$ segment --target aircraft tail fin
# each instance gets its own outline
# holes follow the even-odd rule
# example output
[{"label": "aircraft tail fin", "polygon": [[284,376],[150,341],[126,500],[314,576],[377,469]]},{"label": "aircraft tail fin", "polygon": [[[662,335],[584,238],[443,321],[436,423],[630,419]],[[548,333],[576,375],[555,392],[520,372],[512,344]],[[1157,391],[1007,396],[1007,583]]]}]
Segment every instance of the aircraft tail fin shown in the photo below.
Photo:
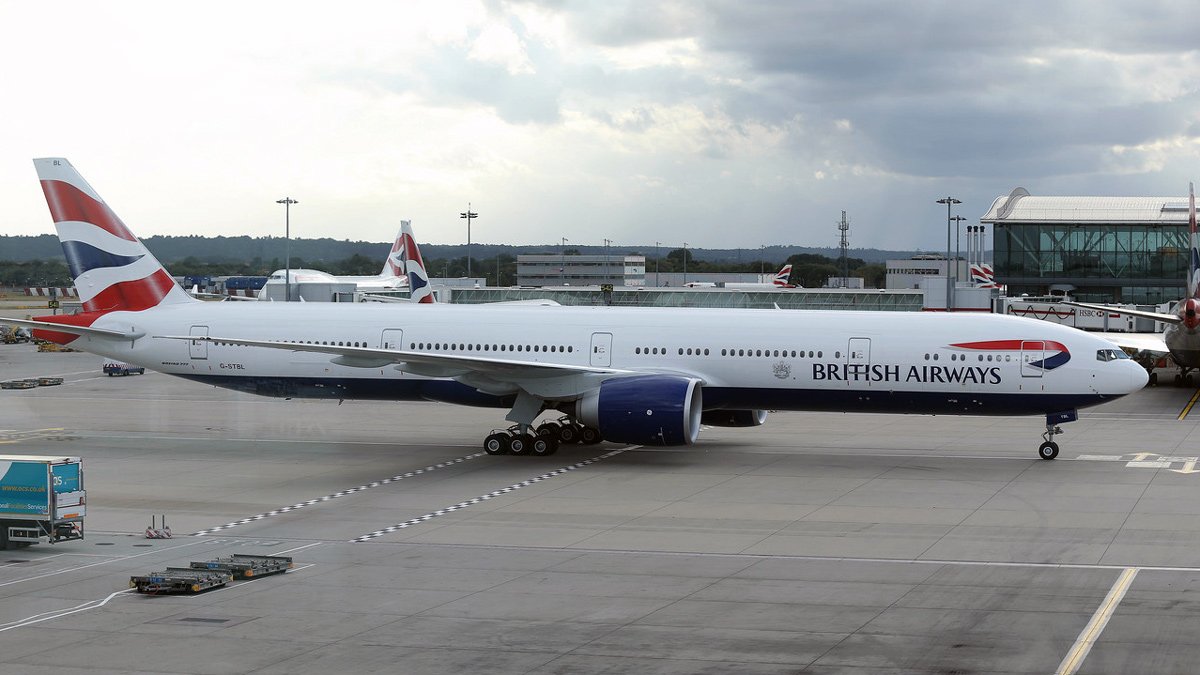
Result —
[{"label": "aircraft tail fin", "polygon": [[379,276],[387,278],[405,276],[404,255],[404,231],[402,227],[397,236],[386,259],[382,270]]},{"label": "aircraft tail fin", "polygon": [[41,158],[34,162],[65,256],[85,313],[103,313],[115,311],[140,311],[161,305],[198,302],[179,286],[150,252],[124,224],[67,160],[62,158]]},{"label": "aircraft tail fin", "polygon": [[773,282],[774,286],[779,287],[788,288],[794,286],[789,282],[793,267],[790,263],[783,266],[779,272],[775,276]]},{"label": "aircraft tail fin", "polygon": [[410,299],[414,302],[421,303],[434,303],[434,298],[432,294],[426,269],[417,244],[413,235],[410,221],[401,221],[400,248],[403,259],[403,264],[409,280]]},{"label": "aircraft tail fin", "polygon": [[1200,243],[1197,231],[1197,216],[1193,182],[1189,182],[1189,261],[1188,298],[1200,297]]}]

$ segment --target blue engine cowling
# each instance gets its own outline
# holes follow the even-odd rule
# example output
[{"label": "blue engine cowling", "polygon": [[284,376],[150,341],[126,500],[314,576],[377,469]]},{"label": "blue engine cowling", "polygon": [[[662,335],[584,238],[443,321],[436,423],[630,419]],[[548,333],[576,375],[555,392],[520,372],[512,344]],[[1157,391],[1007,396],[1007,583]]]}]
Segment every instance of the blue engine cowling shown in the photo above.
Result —
[{"label": "blue engine cowling", "polygon": [[759,426],[765,423],[767,416],[767,410],[710,410],[703,413],[701,417],[701,423],[713,427],[750,427]]},{"label": "blue engine cowling", "polygon": [[701,385],[698,379],[665,375],[645,375],[605,380],[598,389],[587,394],[576,403],[576,419],[586,425],[596,428],[604,439],[614,442],[669,446],[690,444],[695,441],[699,430],[702,411]]}]

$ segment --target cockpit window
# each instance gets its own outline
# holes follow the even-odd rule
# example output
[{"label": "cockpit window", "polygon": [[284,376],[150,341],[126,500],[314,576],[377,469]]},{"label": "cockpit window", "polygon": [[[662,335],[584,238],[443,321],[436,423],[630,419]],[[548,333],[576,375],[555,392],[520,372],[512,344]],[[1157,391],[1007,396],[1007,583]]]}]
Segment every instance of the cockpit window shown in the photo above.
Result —
[{"label": "cockpit window", "polygon": [[1097,351],[1097,360],[1106,362],[1109,361],[1131,358],[1123,350],[1115,349],[1103,349]]}]

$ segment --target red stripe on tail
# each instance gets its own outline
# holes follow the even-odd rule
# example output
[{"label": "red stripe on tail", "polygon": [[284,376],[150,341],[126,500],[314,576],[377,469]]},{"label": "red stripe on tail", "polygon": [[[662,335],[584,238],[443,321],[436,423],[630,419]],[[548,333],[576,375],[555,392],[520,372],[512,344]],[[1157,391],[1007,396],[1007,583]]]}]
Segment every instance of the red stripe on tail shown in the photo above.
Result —
[{"label": "red stripe on tail", "polygon": [[55,180],[42,180],[41,184],[54,222],[79,221],[90,223],[122,239],[133,241],[137,239],[108,206],[96,200],[69,183]]},{"label": "red stripe on tail", "polygon": [[160,269],[147,277],[139,280],[114,283],[83,304],[84,312],[141,311],[158,305],[167,294],[175,286],[175,282],[164,270]]}]

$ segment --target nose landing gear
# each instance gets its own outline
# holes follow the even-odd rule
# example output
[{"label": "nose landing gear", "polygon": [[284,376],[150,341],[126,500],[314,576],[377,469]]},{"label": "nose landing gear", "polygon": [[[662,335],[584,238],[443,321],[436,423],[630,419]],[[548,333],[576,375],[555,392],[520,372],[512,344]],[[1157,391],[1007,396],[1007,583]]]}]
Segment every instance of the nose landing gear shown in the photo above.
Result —
[{"label": "nose landing gear", "polygon": [[1077,411],[1071,410],[1055,413],[1046,414],[1046,431],[1042,434],[1044,441],[1038,448],[1038,456],[1044,460],[1053,460],[1059,455],[1059,446],[1053,439],[1055,435],[1064,433],[1062,429],[1058,424],[1072,422],[1077,420]]}]

